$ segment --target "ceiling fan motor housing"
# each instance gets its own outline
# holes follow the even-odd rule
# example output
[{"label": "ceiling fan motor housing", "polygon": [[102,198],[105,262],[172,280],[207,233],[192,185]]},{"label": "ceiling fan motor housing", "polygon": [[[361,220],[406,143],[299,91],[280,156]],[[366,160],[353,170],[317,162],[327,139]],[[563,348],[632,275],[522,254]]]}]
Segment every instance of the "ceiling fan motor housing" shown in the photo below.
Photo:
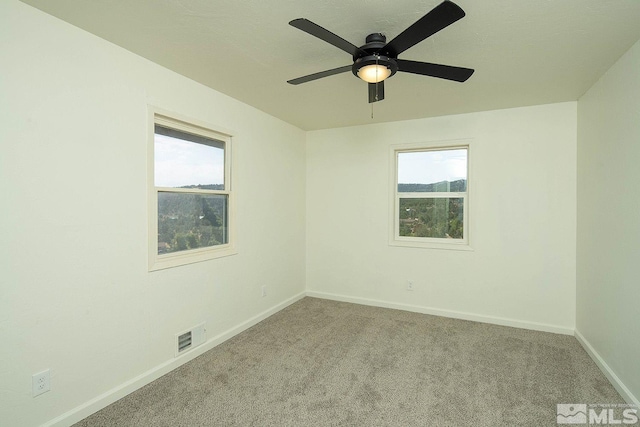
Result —
[{"label": "ceiling fan motor housing", "polygon": [[353,74],[357,77],[360,69],[369,65],[383,65],[391,71],[389,77],[394,75],[398,71],[398,67],[395,58],[390,57],[385,53],[381,53],[381,51],[386,45],[386,37],[380,33],[374,33],[366,36],[366,44],[360,47],[353,58],[354,62],[352,69]]}]

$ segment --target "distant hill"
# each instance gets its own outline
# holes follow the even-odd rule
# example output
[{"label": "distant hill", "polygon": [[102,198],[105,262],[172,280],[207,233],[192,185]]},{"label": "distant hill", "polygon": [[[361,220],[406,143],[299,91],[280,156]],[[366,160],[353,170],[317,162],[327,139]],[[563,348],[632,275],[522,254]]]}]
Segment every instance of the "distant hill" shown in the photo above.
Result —
[{"label": "distant hill", "polygon": [[193,185],[183,186],[179,188],[190,189],[194,189],[215,190],[224,190],[224,184],[210,184],[206,185]]},{"label": "distant hill", "polygon": [[466,178],[454,181],[443,181],[435,183],[425,184],[398,184],[398,192],[466,192],[467,181]]}]

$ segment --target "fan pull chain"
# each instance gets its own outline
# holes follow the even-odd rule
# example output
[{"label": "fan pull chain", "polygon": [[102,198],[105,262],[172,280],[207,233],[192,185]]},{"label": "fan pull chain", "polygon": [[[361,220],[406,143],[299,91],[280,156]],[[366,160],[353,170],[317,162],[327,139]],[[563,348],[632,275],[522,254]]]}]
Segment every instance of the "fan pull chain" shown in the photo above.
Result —
[{"label": "fan pull chain", "polygon": [[378,82],[379,64],[379,57],[380,56],[376,55],[376,85],[375,100],[378,101],[379,101],[379,96],[378,87],[379,89]]},{"label": "fan pull chain", "polygon": [[[375,101],[379,101],[378,84],[377,84],[379,68],[378,67],[379,63],[378,61],[379,57],[380,56],[376,55],[376,70],[375,68],[376,73],[376,77],[375,96]],[[371,103],[371,119],[374,119],[374,106],[375,102]]]}]

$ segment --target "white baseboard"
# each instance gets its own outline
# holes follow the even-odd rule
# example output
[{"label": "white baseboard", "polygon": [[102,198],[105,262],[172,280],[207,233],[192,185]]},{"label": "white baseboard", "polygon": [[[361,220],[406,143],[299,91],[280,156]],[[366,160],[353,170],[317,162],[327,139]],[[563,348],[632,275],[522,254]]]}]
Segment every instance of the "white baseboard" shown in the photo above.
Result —
[{"label": "white baseboard", "polygon": [[69,426],[100,410],[140,388],[146,385],[222,343],[299,300],[306,296],[305,291],[294,296],[218,335],[209,339],[205,343],[182,355],[161,364],[130,380],[51,420],[42,425],[56,427]]},{"label": "white baseboard", "polygon": [[578,341],[614,387],[627,403],[635,405],[640,408],[640,402],[613,371],[599,354],[581,333],[576,328],[575,336]]},{"label": "white baseboard", "polygon": [[318,298],[407,311],[472,321],[574,336],[620,394],[628,403],[640,406],[640,402],[622,382],[579,331],[568,328],[547,324],[474,314],[392,302],[313,291],[302,292],[222,333],[208,340],[200,346],[179,357],[169,360],[69,411],[44,424],[44,426],[58,427],[69,426],[77,422],[146,385],[222,343],[294,303],[307,296]]},{"label": "white baseboard", "polygon": [[508,319],[432,308],[384,301],[336,294],[312,291],[307,291],[306,295],[312,297],[359,304],[380,307],[396,309],[420,313],[480,322],[499,325],[575,336],[587,353],[626,402],[640,407],[640,402],[613,371],[604,360],[578,330],[534,322],[526,322],[512,319]]},{"label": "white baseboard", "polygon": [[459,319],[519,328],[553,333],[567,335],[574,335],[574,329],[541,323],[521,321],[512,319],[480,315],[469,313],[460,312],[406,304],[389,302],[385,301],[328,293],[313,291],[307,291],[306,296],[352,303],[380,307],[396,309],[419,313]]}]

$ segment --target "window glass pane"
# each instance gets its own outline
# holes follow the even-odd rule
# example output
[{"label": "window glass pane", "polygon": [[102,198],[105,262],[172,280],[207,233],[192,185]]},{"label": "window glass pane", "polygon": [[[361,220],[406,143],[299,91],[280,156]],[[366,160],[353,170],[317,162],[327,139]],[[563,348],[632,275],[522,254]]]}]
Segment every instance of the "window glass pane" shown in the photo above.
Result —
[{"label": "window glass pane", "polygon": [[219,245],[228,243],[228,195],[158,192],[158,254],[168,253],[186,250]]},{"label": "window glass pane", "polygon": [[154,162],[155,186],[160,187],[185,188],[196,188],[216,190],[224,190],[224,142],[190,134],[156,125],[154,140]]},{"label": "window glass pane", "polygon": [[467,180],[467,149],[452,149],[450,150],[441,150],[398,153],[398,192],[466,192]]},{"label": "window glass pane", "polygon": [[440,238],[463,239],[463,220],[464,198],[400,198],[399,203],[399,236]]}]

